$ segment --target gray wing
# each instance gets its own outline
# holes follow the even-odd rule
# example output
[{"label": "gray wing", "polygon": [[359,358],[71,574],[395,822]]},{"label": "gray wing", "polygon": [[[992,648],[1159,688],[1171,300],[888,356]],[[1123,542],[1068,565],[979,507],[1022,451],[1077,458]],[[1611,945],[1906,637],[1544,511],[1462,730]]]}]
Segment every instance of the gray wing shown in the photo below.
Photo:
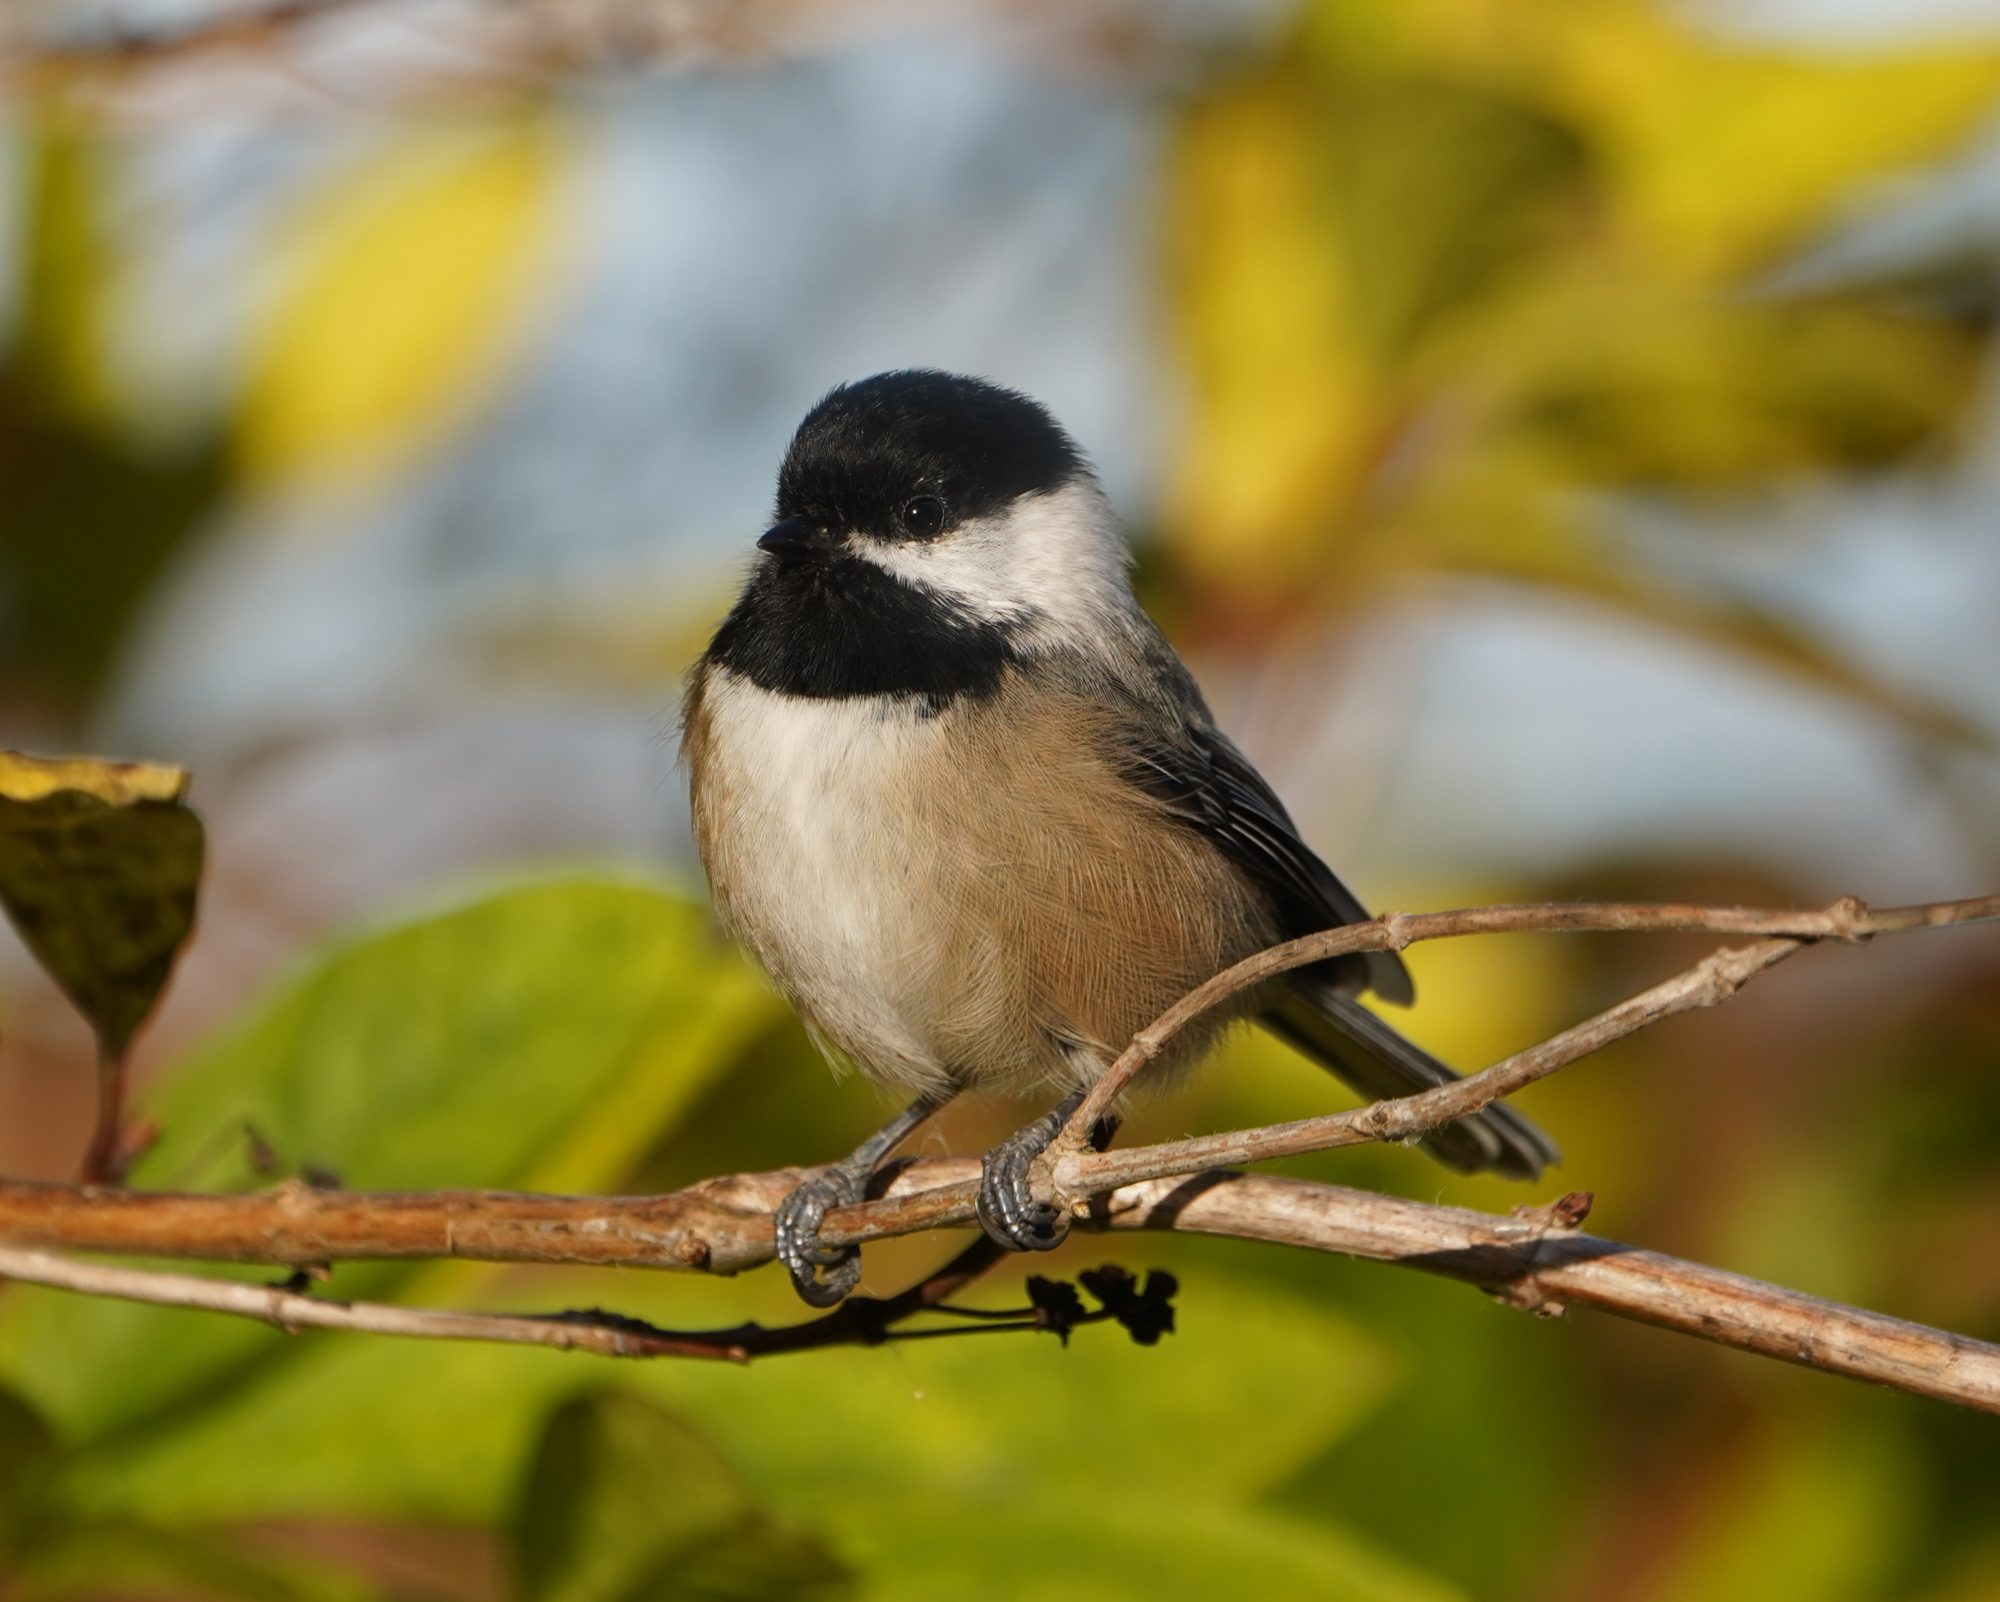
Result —
[{"label": "gray wing", "polygon": [[[1131,752],[1131,779],[1203,835],[1266,890],[1287,939],[1371,916],[1302,839],[1281,802],[1244,755],[1205,719],[1188,721],[1183,739],[1142,745]],[[1272,1001],[1258,1021],[1372,1098],[1400,1097],[1452,1081],[1459,1076],[1364,1008],[1353,996],[1365,986],[1392,1003],[1407,1004],[1415,997],[1408,971],[1393,952],[1354,954],[1298,970],[1274,983]],[[1460,1171],[1494,1171],[1514,1178],[1533,1179],[1560,1156],[1552,1140],[1510,1107],[1496,1103],[1469,1117],[1429,1132],[1420,1143],[1436,1157]]]},{"label": "gray wing", "polygon": [[[1368,921],[1371,915],[1300,836],[1285,807],[1251,763],[1227,737],[1208,723],[1189,723],[1183,742],[1151,742],[1131,752],[1131,778],[1201,833],[1267,892],[1277,913],[1283,938],[1289,939],[1344,924]],[[1372,952],[1324,966],[1358,978],[1385,1001],[1405,1006],[1415,998],[1408,970],[1393,952]]]}]

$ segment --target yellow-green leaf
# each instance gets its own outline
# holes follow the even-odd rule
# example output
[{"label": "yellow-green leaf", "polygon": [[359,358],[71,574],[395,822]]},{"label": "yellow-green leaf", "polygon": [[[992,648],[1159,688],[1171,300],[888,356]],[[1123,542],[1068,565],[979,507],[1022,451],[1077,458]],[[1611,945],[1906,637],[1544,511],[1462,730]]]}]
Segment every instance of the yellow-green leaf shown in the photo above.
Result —
[{"label": "yellow-green leaf", "polygon": [[1632,237],[1654,260],[1706,278],[1759,266],[1842,214],[1861,184],[1948,153],[1991,111],[2000,88],[2000,51],[1956,46],[1924,53],[1849,60],[1737,54],[1683,45],[1656,79],[1658,92],[1628,101],[1607,132],[1627,181],[1620,191]]},{"label": "yellow-green leaf", "polygon": [[0,1572],[13,1566],[23,1549],[40,1531],[44,1518],[42,1503],[56,1454],[54,1434],[38,1414],[11,1391],[0,1388]]},{"label": "yellow-green leaf", "polygon": [[[583,877],[527,882],[332,944],[150,1090],[147,1105],[161,1132],[132,1173],[136,1185],[228,1191],[269,1183],[268,1163],[242,1134],[249,1124],[286,1170],[326,1169],[354,1188],[472,1187],[606,1189],[626,1181],[642,1153],[712,1088],[781,1012],[781,1004],[709,930],[706,908],[639,883]],[[0,1368],[71,1437],[133,1431],[208,1395],[166,1440],[188,1443],[194,1420],[220,1420],[225,1377],[259,1370],[264,1382],[229,1394],[266,1396],[280,1367],[335,1356],[341,1342],[285,1341],[254,1324],[76,1297],[20,1295],[0,1312]],[[468,1265],[347,1264],[339,1270],[338,1293],[359,1298],[408,1295],[415,1303],[494,1293],[465,1286]],[[381,1417],[356,1418],[374,1439],[368,1472],[379,1477]],[[213,1465],[185,1478],[180,1489],[198,1494]],[[270,1462],[251,1454],[266,1489],[273,1487]],[[336,1457],[350,1444],[326,1433],[322,1444]],[[434,1397],[400,1421],[422,1423]],[[416,1353],[426,1372],[436,1353]]]},{"label": "yellow-green leaf", "polygon": [[203,829],[197,816],[183,804],[188,775],[176,768],[78,759],[49,761],[0,750],[0,904],[32,953],[88,1019],[107,1058],[119,1057],[153,1008],[192,925],[203,855]]},{"label": "yellow-green leaf", "polygon": [[50,411],[75,421],[101,423],[117,415],[107,343],[109,293],[115,280],[115,260],[103,227],[107,158],[106,146],[60,110],[43,103],[26,149],[25,194],[21,238],[22,304],[15,337],[18,359]]},{"label": "yellow-green leaf", "polygon": [[1321,0],[1308,7],[1299,32],[1299,51],[1322,71],[1394,79],[1432,73],[1511,93],[1586,131],[1614,179],[1605,189],[1606,221],[1652,270],[1712,280],[1764,263],[1840,214],[1859,185],[1946,153],[1976,130],[2000,90],[2000,50],[1969,40],[1858,53],[1745,46],[1702,28],[1659,0],[1417,0]]},{"label": "yellow-green leaf", "polygon": [[1365,601],[1367,586],[1413,571],[1473,570],[1599,593],[1749,658],[1771,659],[1898,715],[1927,735],[1978,738],[1962,719],[1907,695],[1738,604],[1665,605],[1590,537],[1607,489],[1697,497],[1742,493],[1807,475],[1874,471],[1950,445],[1981,391],[1985,339],[1947,307],[1890,284],[1787,297],[1767,274],[1866,197],[1866,183],[1950,150],[2000,93],[2000,50],[1902,53],[1861,61],[1747,50],[1703,36],[1653,0],[1408,0],[1317,0],[1273,53],[1220,76],[1191,102],[1169,154],[1169,296],[1189,378],[1185,426],[1160,525],[1210,624],[1239,629],[1279,616]]}]

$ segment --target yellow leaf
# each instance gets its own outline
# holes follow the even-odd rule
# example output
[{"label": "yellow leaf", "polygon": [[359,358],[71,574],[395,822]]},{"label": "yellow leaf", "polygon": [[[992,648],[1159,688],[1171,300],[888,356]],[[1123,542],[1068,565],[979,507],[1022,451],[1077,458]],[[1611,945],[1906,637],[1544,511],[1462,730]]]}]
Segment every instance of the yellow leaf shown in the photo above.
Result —
[{"label": "yellow leaf", "polygon": [[64,790],[82,792],[110,805],[129,805],[139,801],[178,802],[184,798],[190,777],[184,768],[134,762],[115,762],[89,758],[43,759],[0,749],[0,799],[17,802],[36,802]]},{"label": "yellow leaf", "polygon": [[1977,391],[1983,362],[1980,347],[1951,325],[1867,296],[1736,300],[1687,293],[1642,278],[1555,285],[1490,322],[1479,345],[1438,353],[1491,375],[1493,399],[1486,425],[1493,435],[1521,432],[1547,446],[1563,477],[1578,483],[1695,488],[1726,486],[1833,463],[1857,467],[1893,461],[1948,432]]},{"label": "yellow leaf", "polygon": [[1657,267],[1709,278],[1768,260],[1836,216],[1859,184],[1938,157],[1971,135],[2000,94],[2000,51],[1963,44],[1856,55],[1749,48],[1702,34],[1655,0],[1477,0],[1322,0],[1305,15],[1298,46],[1324,72],[1390,77],[1442,76],[1516,94],[1588,131],[1613,170],[1611,225]]},{"label": "yellow leaf", "polygon": [[1299,608],[1416,562],[1520,571],[1561,561],[1577,547],[1549,532],[1580,517],[1574,491],[1611,485],[1675,490],[1735,489],[1793,473],[1875,467],[1947,438],[1977,389],[1977,333],[1888,291],[1789,300],[1757,291],[1757,276],[1781,253],[1804,248],[1866,180],[1941,151],[1970,127],[2000,81],[2000,52],[1825,60],[1731,50],[1643,0],[1320,1],[1274,55],[1217,82],[1189,108],[1170,153],[1170,306],[1190,377],[1188,423],[1161,519],[1180,566],[1213,614],[1243,619]]},{"label": "yellow leaf", "polygon": [[551,260],[551,205],[562,142],[546,118],[526,116],[482,128],[406,126],[309,200],[279,244],[287,283],[254,339],[237,443],[240,465],[251,478],[281,477],[305,468],[390,462],[435,440],[488,388],[521,331],[522,320]]},{"label": "yellow leaf", "polygon": [[1840,218],[1860,185],[1949,153],[1992,110],[2000,83],[2000,52],[1960,50],[1887,59],[1823,61],[1688,52],[1658,92],[1632,103],[1610,129],[1613,156],[1624,172],[1621,205],[1635,248],[1701,279],[1755,267],[1797,247],[1804,236]]},{"label": "yellow leaf", "polygon": [[113,366],[107,349],[109,305],[118,274],[104,225],[107,154],[105,143],[58,107],[45,104],[33,108],[37,114],[25,152],[21,250],[21,307],[16,336],[19,358],[50,411],[85,424],[116,423],[120,418]]},{"label": "yellow leaf", "polygon": [[1347,327],[1346,294],[1334,245],[1315,206],[1314,175],[1299,130],[1310,87],[1281,71],[1218,96],[1193,117],[1174,153],[1180,176],[1169,224],[1170,268],[1202,426],[1171,490],[1182,551],[1197,568],[1221,573],[1247,565],[1278,583],[1312,569],[1323,547],[1325,527],[1339,500],[1329,486],[1357,483],[1364,469],[1368,375]]}]

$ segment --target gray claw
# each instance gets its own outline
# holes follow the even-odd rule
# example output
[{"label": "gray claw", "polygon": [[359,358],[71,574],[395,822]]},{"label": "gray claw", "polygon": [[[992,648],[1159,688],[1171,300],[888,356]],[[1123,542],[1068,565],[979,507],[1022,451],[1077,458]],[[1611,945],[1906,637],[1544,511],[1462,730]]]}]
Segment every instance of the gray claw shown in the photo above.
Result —
[{"label": "gray claw", "polygon": [[838,1304],[856,1287],[860,1276],[859,1247],[823,1245],[818,1239],[819,1226],[830,1209],[862,1200],[866,1177],[839,1165],[809,1175],[780,1205],[775,1216],[776,1255],[790,1273],[798,1295],[811,1306],[825,1308]]},{"label": "gray claw", "polygon": [[[1008,1250],[1047,1251],[1062,1243],[1069,1231],[1071,1221],[1062,1209],[1034,1198],[1029,1177],[1031,1167],[1061,1131],[1086,1094],[1080,1090],[1068,1095],[1046,1115],[1016,1132],[985,1155],[975,1207],[977,1219],[990,1240]],[[1092,1128],[1089,1141],[1094,1150],[1103,1150],[1114,1136],[1120,1122],[1116,1115],[1104,1115]]]},{"label": "gray claw", "polygon": [[1069,1219],[1059,1208],[1033,1198],[1028,1172],[1055,1133],[1044,1120],[1013,1135],[985,1155],[975,1207],[977,1219],[988,1237],[1003,1248],[1018,1251],[1047,1251],[1061,1244],[1069,1231]]}]

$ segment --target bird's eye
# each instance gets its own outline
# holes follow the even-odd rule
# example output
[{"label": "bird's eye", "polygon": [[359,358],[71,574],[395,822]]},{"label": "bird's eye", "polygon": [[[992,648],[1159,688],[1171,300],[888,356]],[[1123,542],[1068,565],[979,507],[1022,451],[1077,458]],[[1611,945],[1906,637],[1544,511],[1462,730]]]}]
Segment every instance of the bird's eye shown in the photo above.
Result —
[{"label": "bird's eye", "polygon": [[925,494],[908,499],[898,510],[898,519],[904,532],[913,538],[928,539],[938,534],[944,527],[946,512],[945,504],[938,496]]}]

